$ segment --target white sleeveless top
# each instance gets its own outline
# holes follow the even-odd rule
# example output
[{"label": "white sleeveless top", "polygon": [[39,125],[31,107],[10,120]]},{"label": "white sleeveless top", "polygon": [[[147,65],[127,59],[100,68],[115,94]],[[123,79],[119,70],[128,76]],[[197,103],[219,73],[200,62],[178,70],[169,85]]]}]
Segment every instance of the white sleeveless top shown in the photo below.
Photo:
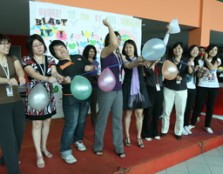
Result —
[{"label": "white sleeveless top", "polygon": [[215,70],[210,70],[205,73],[203,77],[199,79],[199,81],[198,86],[202,87],[211,88],[218,88],[220,87],[219,84],[217,76],[217,69]]}]

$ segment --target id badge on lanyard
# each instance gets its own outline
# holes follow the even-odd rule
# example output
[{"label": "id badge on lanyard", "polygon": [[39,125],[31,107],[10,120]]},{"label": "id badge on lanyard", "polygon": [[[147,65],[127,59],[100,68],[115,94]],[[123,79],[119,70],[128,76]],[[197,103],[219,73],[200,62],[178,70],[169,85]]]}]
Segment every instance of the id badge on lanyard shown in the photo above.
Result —
[{"label": "id badge on lanyard", "polygon": [[[176,80],[176,84],[181,84],[181,80]],[[179,72],[180,72],[182,65],[181,63],[179,67]]]},{"label": "id badge on lanyard", "polygon": [[[7,86],[6,87],[6,93],[8,97],[14,96],[13,95],[13,87],[9,85]],[[4,72],[8,80],[9,78],[10,80],[10,75],[8,63],[6,67],[4,67],[1,65]]]},{"label": "id badge on lanyard", "polygon": [[157,71],[159,71],[157,67],[155,67],[154,72],[155,72],[156,84],[156,90],[159,91],[161,90],[159,82],[159,72]]},{"label": "id badge on lanyard", "polygon": [[12,86],[6,86],[6,92],[8,97],[14,96],[13,95],[13,90]]},{"label": "id badge on lanyard", "polygon": [[176,84],[181,84],[181,80],[176,80]]},{"label": "id badge on lanyard", "polygon": [[159,91],[160,91],[160,84],[158,82],[156,85],[156,90]]}]

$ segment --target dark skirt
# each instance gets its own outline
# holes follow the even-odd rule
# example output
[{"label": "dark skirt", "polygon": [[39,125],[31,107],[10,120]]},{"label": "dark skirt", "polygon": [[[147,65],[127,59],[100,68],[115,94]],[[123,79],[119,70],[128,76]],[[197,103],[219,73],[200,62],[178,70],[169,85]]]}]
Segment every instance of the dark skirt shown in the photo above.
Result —
[{"label": "dark skirt", "polygon": [[130,97],[131,81],[124,81],[124,82],[122,86],[123,96],[123,110],[128,110],[139,109],[143,109],[148,107],[151,106],[151,103],[149,98],[148,95],[145,83],[143,82],[140,83],[140,92],[144,99],[143,101],[137,100],[139,101],[131,103],[130,101],[131,95]]}]

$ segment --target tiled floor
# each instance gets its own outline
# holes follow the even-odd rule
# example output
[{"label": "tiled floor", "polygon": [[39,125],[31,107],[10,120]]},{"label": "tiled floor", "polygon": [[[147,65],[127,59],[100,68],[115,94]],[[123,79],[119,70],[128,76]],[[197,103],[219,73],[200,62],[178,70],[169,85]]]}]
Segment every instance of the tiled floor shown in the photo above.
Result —
[{"label": "tiled floor", "polygon": [[179,164],[157,173],[155,174],[222,174],[223,172],[223,146],[219,146],[219,147],[202,154],[198,156],[183,162]]}]

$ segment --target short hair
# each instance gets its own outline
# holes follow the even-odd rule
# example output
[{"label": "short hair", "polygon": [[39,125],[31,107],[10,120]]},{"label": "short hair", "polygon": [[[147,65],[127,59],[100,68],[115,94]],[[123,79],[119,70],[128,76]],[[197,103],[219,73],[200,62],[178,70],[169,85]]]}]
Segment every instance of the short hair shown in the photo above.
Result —
[{"label": "short hair", "polygon": [[137,57],[138,57],[137,47],[135,41],[134,41],[130,39],[128,40],[126,40],[123,46],[122,53],[123,55],[127,56],[125,50],[124,50],[126,45],[129,44],[133,45],[134,49],[134,56]]},{"label": "short hair", "polygon": [[31,57],[32,56],[34,55],[33,50],[32,43],[33,45],[34,40],[38,40],[40,42],[44,45],[44,54],[47,50],[47,48],[43,39],[40,35],[36,34],[32,34],[34,35],[29,36],[26,41],[26,47],[28,51],[28,53]]},{"label": "short hair", "polygon": [[54,56],[57,60],[58,58],[54,50],[54,46],[60,46],[61,45],[65,47],[66,48],[67,48],[65,44],[65,43],[60,40],[55,40],[51,42],[49,46],[50,54],[51,52],[52,56]]},{"label": "short hair", "polygon": [[181,46],[182,50],[183,48],[183,43],[181,42],[177,42],[173,45],[172,50],[176,48],[177,46]]},{"label": "short hair", "polygon": [[8,36],[1,33],[0,34],[0,42],[5,41],[9,41],[7,42],[11,43],[11,41],[9,37]]},{"label": "short hair", "polygon": [[93,60],[96,60],[96,57],[97,51],[95,47],[96,46],[91,45],[87,45],[84,49],[83,52],[83,56],[86,58],[90,57],[89,56],[89,52],[92,48],[95,52],[95,56],[94,54]]},{"label": "short hair", "polygon": [[[105,47],[109,45],[110,40],[109,39],[109,33],[108,33],[105,38],[105,42],[104,45]],[[114,32],[116,36],[120,36],[121,37],[120,33],[116,31],[114,31]]]},{"label": "short hair", "polygon": [[[170,56],[174,56],[173,57],[175,56],[173,52],[174,49],[178,46],[180,46],[184,51],[183,44],[182,42],[178,42],[174,43],[174,44],[170,50],[170,54],[169,52]],[[182,55],[183,55],[183,54],[182,53]]]},{"label": "short hair", "polygon": [[219,48],[218,47],[216,44],[209,44],[209,45],[206,50],[207,53],[209,53],[209,51],[210,51],[215,47]]},{"label": "short hair", "polygon": [[190,56],[190,53],[196,46],[199,50],[199,46],[197,45],[191,45],[188,49],[188,56]]}]

